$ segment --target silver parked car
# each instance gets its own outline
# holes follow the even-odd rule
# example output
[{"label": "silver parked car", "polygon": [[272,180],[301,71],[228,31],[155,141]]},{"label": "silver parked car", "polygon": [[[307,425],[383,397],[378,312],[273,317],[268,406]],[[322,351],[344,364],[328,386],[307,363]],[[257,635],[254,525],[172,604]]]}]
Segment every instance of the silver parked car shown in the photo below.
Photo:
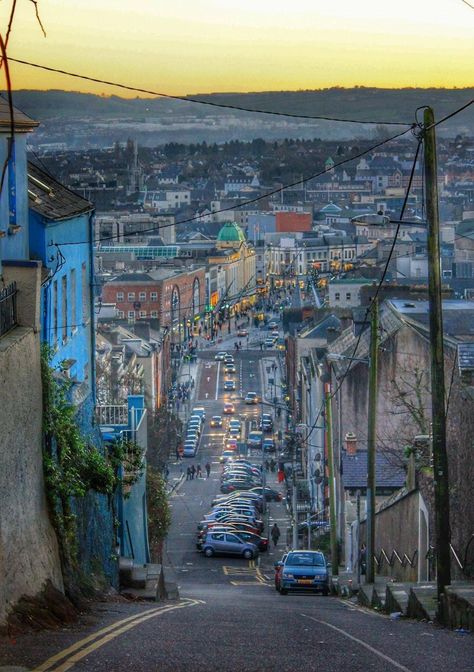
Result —
[{"label": "silver parked car", "polygon": [[257,546],[251,543],[246,542],[235,534],[228,532],[208,532],[202,545],[202,551],[206,557],[211,557],[215,555],[224,555],[239,556],[248,559],[256,558],[259,552]]}]

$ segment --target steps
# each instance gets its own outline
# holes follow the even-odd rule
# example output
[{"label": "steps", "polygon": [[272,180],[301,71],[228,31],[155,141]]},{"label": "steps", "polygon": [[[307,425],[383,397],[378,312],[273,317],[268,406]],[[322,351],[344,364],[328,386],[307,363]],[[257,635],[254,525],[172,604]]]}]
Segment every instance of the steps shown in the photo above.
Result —
[{"label": "steps", "polygon": [[179,592],[176,578],[172,569],[168,568],[164,569],[163,565],[150,563],[144,564],[135,564],[134,561],[128,558],[120,558],[119,564],[120,588],[122,594],[135,599],[150,601],[158,601],[164,599],[179,599]]}]

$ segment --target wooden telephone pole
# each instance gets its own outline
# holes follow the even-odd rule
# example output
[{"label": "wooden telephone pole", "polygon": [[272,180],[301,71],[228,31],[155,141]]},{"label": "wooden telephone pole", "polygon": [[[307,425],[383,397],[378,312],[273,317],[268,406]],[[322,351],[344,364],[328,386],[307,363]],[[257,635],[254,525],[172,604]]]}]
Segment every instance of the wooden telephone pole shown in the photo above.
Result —
[{"label": "wooden telephone pole", "polygon": [[442,597],[446,586],[451,583],[450,552],[450,526],[448,465],[446,443],[446,419],[445,396],[443,328],[442,311],[442,294],[440,264],[439,220],[437,178],[437,162],[434,114],[432,108],[427,107],[424,112],[424,122],[426,205],[428,229],[429,301],[431,365],[432,437],[434,475],[436,556],[437,564],[438,619],[442,620]]},{"label": "wooden telephone pole", "polygon": [[371,307],[370,339],[369,380],[368,419],[367,464],[367,492],[366,497],[367,515],[366,530],[367,534],[366,553],[366,583],[373,583],[375,576],[374,554],[375,550],[375,501],[376,479],[376,441],[377,419],[377,382],[378,360],[378,304],[377,297],[374,297]]},{"label": "wooden telephone pole", "polygon": [[334,457],[332,433],[332,411],[331,402],[332,398],[331,391],[331,384],[325,383],[325,417],[326,439],[327,461],[328,469],[329,503],[330,541],[332,570],[332,574],[336,576],[339,574],[339,561],[336,514],[336,495],[334,465]]}]

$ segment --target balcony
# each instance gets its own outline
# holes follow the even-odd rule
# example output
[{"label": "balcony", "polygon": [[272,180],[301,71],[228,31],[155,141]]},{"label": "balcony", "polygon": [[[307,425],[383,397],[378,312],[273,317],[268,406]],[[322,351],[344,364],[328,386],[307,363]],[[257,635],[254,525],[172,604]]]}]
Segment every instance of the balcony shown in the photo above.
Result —
[{"label": "balcony", "polygon": [[12,329],[17,325],[17,299],[16,301],[17,289],[16,282],[13,282],[0,291],[0,337],[2,336]]}]

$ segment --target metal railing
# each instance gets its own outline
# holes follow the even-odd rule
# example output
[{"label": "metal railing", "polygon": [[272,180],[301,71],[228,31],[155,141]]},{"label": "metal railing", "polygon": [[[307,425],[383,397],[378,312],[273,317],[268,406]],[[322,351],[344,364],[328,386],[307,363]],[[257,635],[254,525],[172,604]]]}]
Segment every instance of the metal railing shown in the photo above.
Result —
[{"label": "metal railing", "polygon": [[17,309],[16,298],[17,290],[16,283],[12,282],[11,284],[0,290],[0,337],[5,334],[17,325]]},{"label": "metal railing", "polygon": [[377,557],[374,553],[374,560],[379,573],[385,563],[392,568],[397,561],[404,569],[406,566],[414,567],[417,562],[418,550],[416,549],[410,558],[405,552],[402,557],[402,555],[398,553],[396,549],[393,549],[389,557],[387,553],[382,547]]},{"label": "metal railing", "polygon": [[128,426],[128,405],[117,405],[100,405],[96,406],[96,420],[99,425],[109,425],[113,426],[122,425]]}]

